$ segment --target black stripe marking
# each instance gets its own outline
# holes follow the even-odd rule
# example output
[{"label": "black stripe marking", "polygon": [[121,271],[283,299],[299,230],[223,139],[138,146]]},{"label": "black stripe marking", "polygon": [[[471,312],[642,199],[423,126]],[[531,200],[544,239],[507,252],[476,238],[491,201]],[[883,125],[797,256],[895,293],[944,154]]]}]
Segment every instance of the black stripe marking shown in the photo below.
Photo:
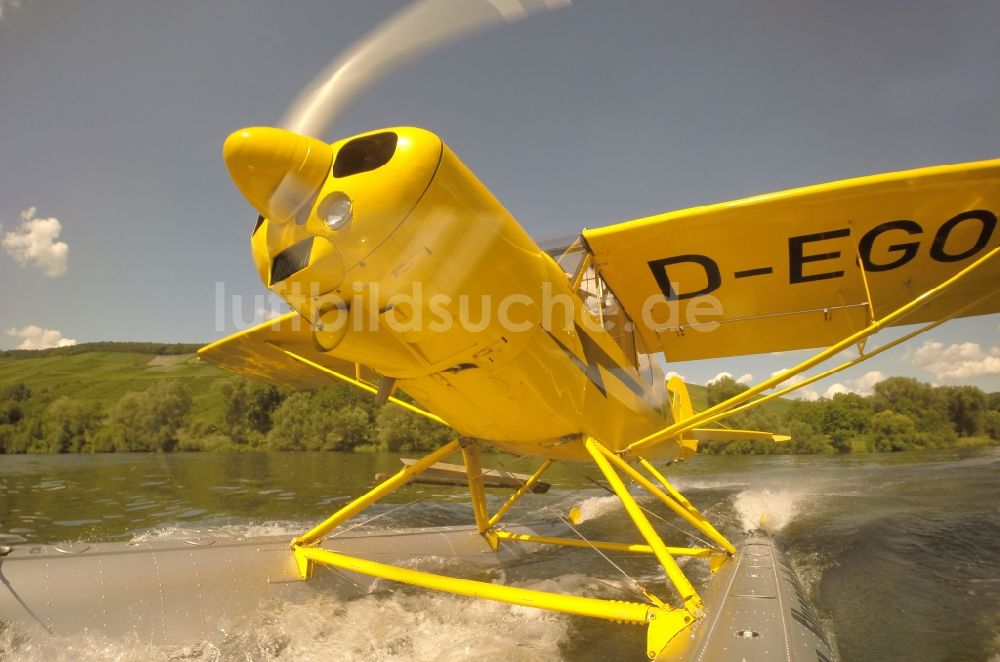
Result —
[{"label": "black stripe marking", "polygon": [[773,267],[759,267],[761,268],[756,268],[734,272],[734,278],[743,278],[761,275],[764,275],[773,273]]},{"label": "black stripe marking", "polygon": [[646,390],[643,386],[629,375],[626,369],[616,363],[612,357],[608,354],[582,329],[577,325],[576,330],[581,340],[586,361],[590,366],[595,364],[604,368],[615,376],[631,391],[640,398],[644,398]]},{"label": "black stripe marking", "polygon": [[612,357],[590,336],[576,323],[575,329],[582,346],[584,356],[582,360],[569,348],[562,343],[551,331],[545,330],[567,356],[588,378],[606,399],[607,391],[600,369],[602,367],[617,378],[631,391],[645,402],[646,388],[631,376],[624,367],[618,365]]},{"label": "black stripe marking", "polygon": [[579,370],[584,373],[605,398],[608,396],[598,366],[584,361],[577,357],[573,351],[565,345],[553,334],[550,331],[546,330],[554,341]]}]

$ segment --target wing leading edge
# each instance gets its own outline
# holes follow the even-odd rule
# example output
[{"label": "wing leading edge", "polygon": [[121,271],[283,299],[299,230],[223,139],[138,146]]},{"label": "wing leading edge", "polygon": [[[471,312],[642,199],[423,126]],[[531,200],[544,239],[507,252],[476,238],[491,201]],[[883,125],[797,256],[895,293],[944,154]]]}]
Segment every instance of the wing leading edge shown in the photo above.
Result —
[{"label": "wing leading edge", "polygon": [[348,376],[354,376],[356,371],[355,363],[335,359],[318,351],[313,344],[311,324],[296,312],[292,312],[221,339],[202,348],[197,352],[200,358],[221,368],[249,377],[294,389],[313,389],[331,386],[336,382],[330,375],[288,355],[286,350],[333,371]]},{"label": "wing leading edge", "polygon": [[[819,347],[845,338],[948,279],[1000,244],[1000,159],[892,173],[835,182],[670,213],[582,232],[600,271],[634,321],[646,347],[676,361]],[[907,324],[936,320],[967,305],[961,316],[1000,312],[1000,297],[996,297],[1000,260],[993,260],[976,269],[942,296],[896,324]]]}]

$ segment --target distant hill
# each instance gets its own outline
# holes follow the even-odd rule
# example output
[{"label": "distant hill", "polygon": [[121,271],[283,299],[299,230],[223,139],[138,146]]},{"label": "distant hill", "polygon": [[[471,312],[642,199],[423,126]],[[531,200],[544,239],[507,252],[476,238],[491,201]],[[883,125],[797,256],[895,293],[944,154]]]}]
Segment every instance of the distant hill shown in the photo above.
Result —
[{"label": "distant hill", "polygon": [[39,350],[6,350],[0,351],[0,357],[11,358],[36,358],[52,356],[67,356],[96,352],[166,355],[174,355],[193,354],[206,343],[164,343],[142,342],[123,342],[108,341],[104,342],[83,343],[62,347],[51,348]]},{"label": "distant hill", "polygon": [[[311,393],[295,393],[242,379],[197,359],[198,344],[97,342],[37,351],[0,351],[0,452],[73,452],[77,451],[266,448],[281,450],[418,449],[448,433],[395,408],[378,408],[369,394],[331,381],[331,388]],[[779,398],[724,420],[729,427],[791,434],[791,444],[737,440],[704,443],[702,452],[751,453],[838,453],[905,450],[994,443],[1000,440],[1000,395],[965,386],[938,387],[909,378],[892,377],[876,385],[874,396],[848,394],[807,402]],[[705,410],[710,397],[719,402],[747,388],[726,377],[709,387],[688,384],[695,411]]]},{"label": "distant hill", "polygon": [[[8,351],[0,353],[0,453],[20,453],[201,450],[372,450],[384,447],[390,450],[432,449],[453,436],[442,427],[395,407],[378,408],[369,394],[331,379],[330,388],[308,393],[295,393],[233,375],[196,358],[197,344],[133,343],[102,342],[38,351]],[[269,435],[276,424],[280,430]]]},{"label": "distant hill", "polygon": [[222,395],[211,386],[219,379],[230,378],[231,374],[199,360],[194,354],[202,344],[122,342],[97,342],[42,350],[16,350],[0,352],[0,392],[15,384],[23,384],[35,391],[47,389],[52,397],[67,396],[86,403],[97,402],[107,409],[129,391],[143,391],[159,380],[176,380],[182,382],[192,397],[192,418],[197,419],[212,411],[218,411],[223,403]]},{"label": "distant hill", "polygon": [[[216,379],[232,377],[230,373],[198,360],[194,353],[204,345],[193,343],[113,342],[79,343],[72,346],[39,350],[9,350],[0,352],[0,390],[19,382],[34,389],[46,387],[56,396],[63,396],[110,405],[127,392],[144,390],[157,380],[170,379],[183,381],[194,399],[193,415],[221,404],[220,395],[211,390],[211,385]],[[687,384],[694,408],[698,411],[707,408],[707,387],[695,384]],[[792,402],[786,399],[777,399],[763,408],[781,417]]]}]

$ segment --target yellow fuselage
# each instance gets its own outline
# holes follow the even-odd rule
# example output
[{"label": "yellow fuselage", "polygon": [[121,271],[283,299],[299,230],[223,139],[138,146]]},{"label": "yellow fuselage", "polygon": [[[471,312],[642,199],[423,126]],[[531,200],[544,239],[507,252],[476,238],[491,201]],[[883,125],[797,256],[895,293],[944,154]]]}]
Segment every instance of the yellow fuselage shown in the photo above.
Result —
[{"label": "yellow fuselage", "polygon": [[[446,421],[463,436],[485,440],[518,453],[565,458],[588,458],[581,440],[589,434],[614,451],[664,426],[670,419],[661,372],[653,361],[639,370],[635,350],[607,331],[605,312],[591,310],[580,291],[580,273],[567,273],[527,235],[517,222],[438,137],[418,128],[394,128],[348,139],[332,144],[332,165],[324,181],[298,211],[293,204],[279,221],[266,213],[252,236],[253,256],[263,282],[315,325],[315,344],[332,357],[369,366]],[[668,459],[689,454],[682,445],[664,443],[657,454]],[[276,132],[269,140],[280,140],[277,130],[251,129],[240,135],[252,141],[254,131]],[[293,158],[318,159],[314,145]],[[268,200],[277,200],[284,191],[270,191]]]}]

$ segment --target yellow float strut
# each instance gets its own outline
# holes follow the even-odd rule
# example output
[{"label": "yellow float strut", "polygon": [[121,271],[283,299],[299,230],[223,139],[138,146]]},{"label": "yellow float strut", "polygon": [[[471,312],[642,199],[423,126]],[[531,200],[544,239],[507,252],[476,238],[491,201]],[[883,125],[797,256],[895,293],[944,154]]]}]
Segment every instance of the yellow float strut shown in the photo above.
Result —
[{"label": "yellow float strut", "polygon": [[[652,659],[676,636],[703,615],[700,597],[675,560],[675,556],[708,557],[714,572],[735,549],[717,530],[646,461],[640,462],[662,489],[596,440],[588,437],[585,447],[634,522],[646,544],[594,541],[513,533],[497,528],[503,516],[542,476],[553,464],[549,459],[490,517],[480,462],[480,448],[477,442],[454,440],[400,471],[342,508],[302,536],[294,538],[291,545],[300,575],[304,579],[310,578],[317,564],[463,596],[488,599],[506,603],[619,622],[647,625],[647,654]],[[414,570],[341,554],[318,544],[340,524],[404,485],[437,462],[460,450],[465,464],[477,529],[496,551],[501,541],[555,545],[654,555],[663,568],[667,579],[680,597],[681,606],[670,606],[648,591],[643,592],[649,604],[568,595],[508,586]],[[627,475],[714,542],[719,547],[667,547],[625,486],[618,471]]]}]

